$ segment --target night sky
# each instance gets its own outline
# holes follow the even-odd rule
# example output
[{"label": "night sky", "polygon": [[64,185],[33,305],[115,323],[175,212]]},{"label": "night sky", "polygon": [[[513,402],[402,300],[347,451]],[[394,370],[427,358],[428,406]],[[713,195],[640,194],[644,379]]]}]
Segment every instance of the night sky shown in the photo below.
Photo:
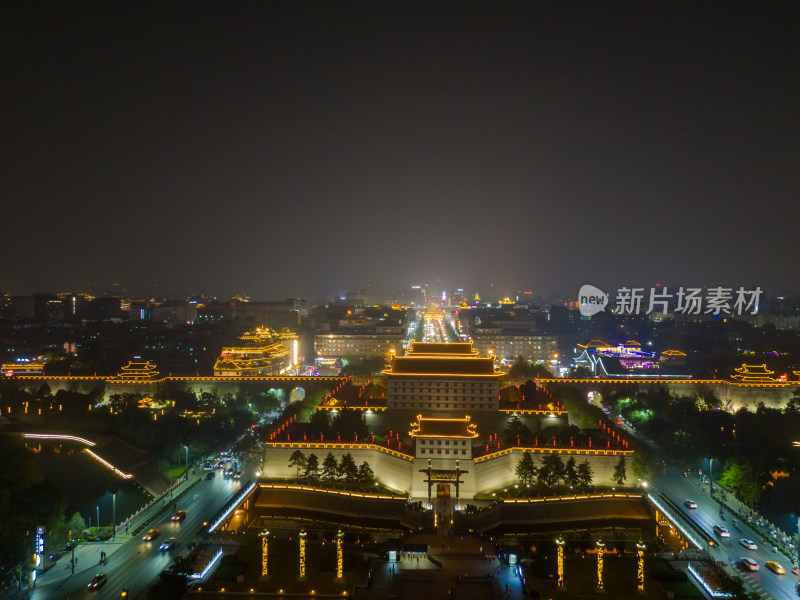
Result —
[{"label": "night sky", "polygon": [[580,284],[760,285],[769,294],[796,288],[800,235],[800,2],[397,3],[377,2],[62,3],[25,1],[0,5],[0,292],[119,291],[134,295],[206,293],[268,299],[341,293],[363,284],[399,288],[422,284],[508,293],[521,289],[575,295]]}]

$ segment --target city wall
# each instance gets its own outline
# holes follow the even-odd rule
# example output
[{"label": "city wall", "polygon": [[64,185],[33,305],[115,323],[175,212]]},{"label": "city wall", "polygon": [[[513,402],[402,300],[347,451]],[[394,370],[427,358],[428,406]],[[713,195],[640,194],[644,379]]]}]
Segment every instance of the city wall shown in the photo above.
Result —
[{"label": "city wall", "polygon": [[[229,393],[235,394],[240,390],[242,385],[263,385],[264,390],[272,388],[282,389],[292,394],[291,401],[300,399],[306,393],[319,388],[331,389],[344,379],[337,377],[170,377],[148,381],[125,381],[104,377],[81,376],[69,377],[43,376],[24,376],[13,378],[22,388],[35,392],[43,385],[48,385],[53,395],[60,390],[74,391],[85,393],[95,390],[101,390],[104,400],[115,394],[140,394],[152,396],[165,386],[182,388],[199,394],[205,392],[214,393],[220,396]],[[299,388],[303,390],[303,395],[293,391]]]},{"label": "city wall", "polygon": [[313,453],[318,457],[320,469],[325,458],[329,452],[339,461],[344,454],[350,453],[357,466],[366,461],[373,471],[377,481],[391,489],[403,492],[409,492],[413,464],[413,460],[410,456],[373,444],[306,442],[288,443],[290,442],[267,444],[262,473],[267,478],[295,479],[297,473],[295,468],[289,467],[289,459],[294,452],[299,450],[307,456]]},{"label": "city wall", "polygon": [[628,379],[576,379],[572,380],[556,379],[543,379],[539,382],[546,385],[568,385],[586,392],[592,391],[601,392],[606,389],[637,387],[641,390],[664,387],[673,395],[694,397],[704,390],[710,391],[721,400],[724,409],[734,412],[744,407],[753,412],[762,401],[766,407],[780,409],[784,407],[795,391],[800,388],[800,382],[774,383],[742,383],[723,380],[692,380],[656,381]]},{"label": "city wall", "polygon": [[[289,466],[289,459],[297,449],[307,456],[313,452],[318,458],[320,466],[329,452],[339,461],[344,453],[350,453],[358,466],[365,461],[370,465],[377,481],[391,489],[406,492],[414,499],[425,499],[429,493],[426,480],[427,459],[415,458],[372,444],[305,442],[283,442],[267,444],[262,473],[266,478],[295,479],[297,472],[295,468]],[[518,483],[515,470],[524,450],[532,451],[537,467],[543,456],[552,452],[548,449],[515,447],[474,459],[461,460],[458,468],[467,472],[461,475],[460,499],[464,500]],[[630,468],[633,452],[628,450],[571,449],[555,449],[565,461],[573,456],[577,464],[587,459],[593,469],[595,485],[611,485],[613,472],[621,454],[626,455],[629,477],[626,483],[631,484]],[[455,462],[434,459],[431,466],[435,469],[455,470]],[[431,493],[435,498],[437,485],[435,481]],[[455,499],[455,489],[451,487],[451,496]]]},{"label": "city wall", "polygon": [[[313,389],[333,387],[343,380],[337,377],[168,377],[155,381],[122,381],[107,377],[20,376],[14,379],[24,388],[35,390],[44,384],[49,385],[53,394],[61,389],[87,392],[96,389],[102,390],[105,399],[114,394],[128,393],[155,394],[164,383],[171,386],[182,385],[198,393],[209,392],[220,395],[237,392],[242,384],[263,384],[265,389],[280,388],[290,391],[300,387],[307,393]],[[666,387],[672,395],[696,396],[700,390],[711,390],[727,410],[735,411],[744,408],[754,412],[760,402],[771,408],[783,408],[796,390],[800,387],[800,382],[774,383],[742,383],[723,380],[646,380],[624,379],[539,379],[540,383],[547,385],[569,385],[586,392],[614,388],[628,388],[633,385],[643,390],[653,387]]]},{"label": "city wall", "polygon": [[[523,451],[531,451],[536,467],[540,466],[542,457],[554,451],[538,447],[534,448],[513,447],[490,455],[479,457],[472,466],[475,470],[476,488],[476,494],[484,494],[500,488],[518,483],[515,472]],[[613,473],[621,455],[626,456],[627,466],[626,470],[629,476],[626,484],[631,485],[631,463],[634,452],[627,450],[608,450],[576,449],[554,449],[565,463],[571,457],[575,459],[577,465],[587,459],[593,471],[593,483],[597,485],[611,485]]]}]

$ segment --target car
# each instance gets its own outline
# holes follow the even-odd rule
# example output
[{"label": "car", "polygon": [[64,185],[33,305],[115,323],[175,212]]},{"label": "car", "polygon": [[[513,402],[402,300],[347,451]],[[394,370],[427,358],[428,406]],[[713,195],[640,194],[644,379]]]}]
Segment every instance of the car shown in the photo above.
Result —
[{"label": "car", "polygon": [[690,499],[686,499],[683,504],[688,508],[693,509],[697,509],[697,504],[695,501]]},{"label": "car", "polygon": [[717,525],[716,524],[713,528],[714,533],[718,536],[721,537],[730,537],[730,533],[728,530]]},{"label": "car", "polygon": [[766,561],[765,566],[770,570],[777,574],[785,574],[785,569],[778,562],[774,561]]},{"label": "car", "polygon": [[160,535],[160,530],[158,529],[151,529],[143,536],[143,540],[146,541],[150,541],[154,539]]},{"label": "car", "polygon": [[173,521],[182,521],[186,516],[186,511],[184,510],[180,510],[173,515],[171,519]]},{"label": "car", "polygon": [[740,544],[744,547],[750,550],[757,550],[758,547],[756,543],[751,540],[747,539],[740,539]]},{"label": "car", "polygon": [[751,571],[755,571],[759,570],[760,566],[757,562],[752,559],[748,557],[742,557],[740,560],[741,565],[747,570]]},{"label": "car", "polygon": [[105,573],[99,573],[90,581],[87,587],[92,590],[96,590],[100,588],[105,584],[107,579]]},{"label": "car", "polygon": [[213,479],[215,478],[216,472],[217,471],[210,471],[210,472],[206,474],[205,478],[206,480]]},{"label": "car", "polygon": [[242,478],[242,474],[241,472],[237,472],[233,475],[233,479],[235,480],[239,480]]},{"label": "car", "polygon": [[178,540],[174,537],[169,537],[159,546],[159,550],[163,551],[167,551],[172,550]]}]

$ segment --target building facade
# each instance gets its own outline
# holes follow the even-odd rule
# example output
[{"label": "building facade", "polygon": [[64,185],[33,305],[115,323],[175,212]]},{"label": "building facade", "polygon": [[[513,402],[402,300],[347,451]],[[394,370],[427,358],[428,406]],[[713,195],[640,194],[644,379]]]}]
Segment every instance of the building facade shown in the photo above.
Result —
[{"label": "building facade", "polygon": [[514,360],[521,355],[534,362],[549,362],[558,358],[558,342],[554,336],[519,332],[505,331],[499,328],[475,328],[472,333],[472,338],[474,346],[480,353],[486,355],[491,354],[501,359]]},{"label": "building facade", "polygon": [[493,357],[479,357],[471,342],[455,343],[424,343],[415,341],[405,356],[394,356],[390,365],[384,372],[387,382],[387,408],[407,408],[434,411],[459,411],[461,415],[477,411],[497,410],[499,405],[499,381],[504,373],[495,369]]}]

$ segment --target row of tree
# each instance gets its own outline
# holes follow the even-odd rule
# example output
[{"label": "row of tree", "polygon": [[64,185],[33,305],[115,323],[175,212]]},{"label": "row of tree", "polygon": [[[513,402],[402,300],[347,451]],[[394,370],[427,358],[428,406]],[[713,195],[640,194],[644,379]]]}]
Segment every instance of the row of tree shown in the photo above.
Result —
[{"label": "row of tree", "polygon": [[366,461],[357,466],[350,452],[342,455],[339,462],[330,451],[321,464],[316,454],[312,453],[307,456],[297,449],[289,458],[289,466],[296,469],[296,477],[299,482],[301,470],[303,478],[312,483],[320,481],[327,483],[341,482],[348,488],[367,487],[373,484],[374,478],[374,472]]},{"label": "row of tree", "polygon": [[[593,470],[588,459],[578,464],[572,456],[565,463],[559,453],[545,454],[538,466],[530,451],[525,451],[516,466],[515,473],[520,483],[527,486],[536,485],[541,488],[551,488],[561,484],[572,486],[591,486],[594,476]],[[612,478],[618,485],[622,485],[627,478],[626,473],[626,458],[622,454],[615,468]]]}]

